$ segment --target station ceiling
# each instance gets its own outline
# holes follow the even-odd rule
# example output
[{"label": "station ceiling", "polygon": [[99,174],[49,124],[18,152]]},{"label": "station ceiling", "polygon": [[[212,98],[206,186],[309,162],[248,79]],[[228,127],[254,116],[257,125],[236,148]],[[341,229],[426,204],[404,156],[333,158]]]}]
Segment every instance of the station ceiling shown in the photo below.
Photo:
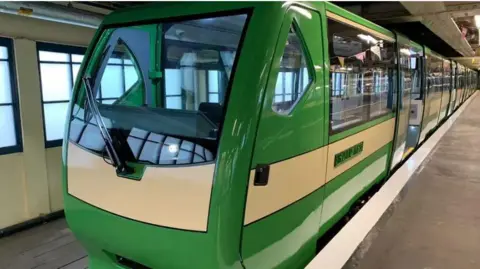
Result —
[{"label": "station ceiling", "polygon": [[447,57],[453,58],[465,65],[475,69],[480,68],[480,59],[479,30],[475,27],[474,15],[480,15],[480,2],[415,2],[411,1],[389,2],[358,2],[340,1],[335,3],[359,15],[386,27],[390,29],[395,30],[408,37],[415,42],[423,44],[435,51]]},{"label": "station ceiling", "polygon": [[[425,45],[444,56],[452,58],[471,68],[480,69],[480,48],[479,31],[475,24],[474,15],[480,15],[480,2],[462,2],[458,1],[448,2],[425,2],[405,1],[395,2],[337,1],[336,4],[387,28],[398,31],[412,40]],[[117,9],[141,5],[148,2],[112,1],[85,1],[81,2],[50,2],[62,6],[66,10],[88,12],[101,17]]]}]

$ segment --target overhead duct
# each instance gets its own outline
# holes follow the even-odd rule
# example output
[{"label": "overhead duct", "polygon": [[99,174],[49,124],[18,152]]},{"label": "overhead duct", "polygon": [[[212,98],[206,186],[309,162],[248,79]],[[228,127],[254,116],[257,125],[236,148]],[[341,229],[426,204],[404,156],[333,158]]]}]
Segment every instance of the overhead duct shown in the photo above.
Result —
[{"label": "overhead duct", "polygon": [[92,28],[97,28],[103,20],[103,16],[99,14],[56,4],[45,2],[12,2],[0,1],[0,13],[4,13],[20,15],[40,19],[75,25]]}]

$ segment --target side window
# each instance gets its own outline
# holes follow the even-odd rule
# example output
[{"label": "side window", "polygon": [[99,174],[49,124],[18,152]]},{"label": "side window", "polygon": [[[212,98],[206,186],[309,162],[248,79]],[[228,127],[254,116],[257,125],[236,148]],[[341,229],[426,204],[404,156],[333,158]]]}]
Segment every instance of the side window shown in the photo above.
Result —
[{"label": "side window", "polygon": [[298,34],[295,24],[292,24],[288,35],[284,52],[281,59],[280,68],[277,78],[272,109],[279,114],[288,114],[307,88],[311,81],[311,76],[307,67],[306,61],[305,50]]},{"label": "side window", "polygon": [[61,142],[63,137],[68,104],[71,97],[73,87],[85,52],[85,48],[46,43],[37,42],[38,61],[39,62],[40,74],[45,134],[45,143],[46,147],[54,147],[61,146]]},{"label": "side window", "polygon": [[330,64],[330,94],[331,98],[330,121],[330,133],[337,133],[385,115],[391,113],[395,104],[396,76],[394,42],[374,36],[370,33],[332,19],[328,19],[328,33]]},{"label": "side window", "polygon": [[4,154],[18,152],[22,151],[22,147],[21,128],[19,118],[19,105],[17,95],[15,71],[13,65],[14,61],[13,56],[13,51],[12,40],[10,39],[0,37],[0,154]]}]

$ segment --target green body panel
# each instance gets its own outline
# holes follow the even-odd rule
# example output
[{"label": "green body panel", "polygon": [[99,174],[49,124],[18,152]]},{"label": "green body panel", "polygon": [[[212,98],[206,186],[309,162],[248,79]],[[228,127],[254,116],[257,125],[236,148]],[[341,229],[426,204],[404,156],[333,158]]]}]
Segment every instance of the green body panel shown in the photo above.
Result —
[{"label": "green body panel", "polygon": [[[289,9],[285,15],[277,44],[263,103],[263,108],[259,124],[252,164],[253,169],[257,164],[272,163],[302,154],[325,145],[322,134],[326,132],[325,127],[327,119],[324,114],[325,96],[324,68],[313,68],[323,64],[323,55],[322,33],[319,29],[325,30],[321,20],[320,12],[306,9],[300,15],[295,9]],[[246,268],[303,268],[313,257],[315,253],[318,227],[320,219],[320,212],[323,192],[318,190],[301,200],[267,217],[244,227],[242,242],[242,256]],[[293,21],[297,27],[297,33],[303,42],[304,52],[307,57],[307,65],[313,78],[307,89],[288,115],[280,115],[272,110],[276,81],[279,70],[280,59],[283,55],[288,32]],[[316,3],[317,9],[322,7],[323,3]],[[287,221],[284,216],[289,216]],[[308,12],[309,16],[304,15]]]},{"label": "green body panel", "polygon": [[242,254],[246,268],[260,269],[281,268],[290,269],[299,268],[304,268],[306,264],[314,256],[320,223],[320,216],[324,193],[324,188],[319,188],[312,193],[287,207],[268,216],[244,227],[243,235]]},{"label": "green body panel", "polygon": [[376,179],[372,179],[371,183],[365,186],[357,186],[356,190],[354,195],[348,198],[348,201],[338,201],[333,199],[328,203],[337,204],[341,206],[339,211],[326,221],[325,216],[321,215],[323,224],[320,228],[319,232],[321,236],[326,232],[344,216],[347,214],[351,207],[359,197],[360,197],[374,185],[384,179],[388,171],[387,166],[389,162],[388,156],[391,156],[392,147],[392,143],[390,142],[351,168],[329,182],[324,186],[325,192],[324,202],[336,192],[343,187],[353,178],[374,162],[383,156],[387,155],[387,161],[383,171]]},{"label": "green body panel", "polygon": [[327,198],[332,195],[379,158],[390,155],[392,143],[390,142],[351,168],[335,178],[322,187],[287,207],[246,226],[243,231],[244,241],[242,247],[243,259],[248,268],[262,269],[271,268],[279,268],[298,269],[303,268],[315,254],[316,244],[317,239],[329,229],[347,213],[354,202],[374,185],[387,175],[388,157],[382,173],[365,186],[359,185],[355,187],[355,195],[348,197],[348,201],[340,201],[333,199],[328,203],[341,205],[340,209],[328,221],[322,222],[322,206]]},{"label": "green body panel", "polygon": [[[158,3],[139,8],[134,8],[133,12],[120,12],[112,14],[112,19],[106,18],[105,23],[129,22],[139,20],[212,12],[255,7],[251,17],[241,51],[229,99],[234,101],[229,103],[216,163],[215,180],[211,198],[207,233],[183,231],[144,224],[113,215],[82,202],[68,194],[66,172],[68,142],[65,142],[63,157],[64,167],[64,185],[66,218],[77,238],[86,247],[90,257],[90,268],[116,268],[116,262],[101,254],[105,251],[121,255],[154,268],[192,268],[192,262],[198,268],[242,268],[239,252],[240,241],[243,224],[243,215],[238,212],[244,212],[246,187],[245,183],[248,178],[258,117],[261,109],[261,102],[268,74],[263,71],[269,69],[281,22],[284,16],[284,11],[281,3],[218,3],[212,6],[200,3],[182,4],[186,8],[179,9],[177,4],[166,5]],[[90,49],[86,56],[87,62],[90,58]]]},{"label": "green body panel", "polygon": [[[313,67],[323,65],[323,51],[320,16],[318,12],[305,10],[311,14],[309,19],[291,9],[287,13],[283,22],[275,52],[273,63],[264,99],[262,112],[255,145],[255,152],[252,163],[252,168],[259,164],[277,162],[321,147],[326,144],[321,135],[325,132],[325,122],[328,118],[324,113],[325,99],[324,94],[325,90],[324,69],[317,69]],[[293,20],[299,29],[298,34],[304,43],[306,58],[311,60],[306,62],[312,78],[312,82],[288,115],[278,114],[272,109],[278,73],[280,69],[280,60],[283,55],[288,32]]]}]

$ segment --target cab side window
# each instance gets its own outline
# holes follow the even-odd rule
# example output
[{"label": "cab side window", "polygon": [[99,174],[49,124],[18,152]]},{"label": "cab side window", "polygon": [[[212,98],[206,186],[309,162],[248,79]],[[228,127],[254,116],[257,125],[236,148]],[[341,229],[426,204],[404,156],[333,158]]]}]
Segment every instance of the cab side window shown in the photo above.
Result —
[{"label": "cab side window", "polygon": [[307,67],[305,52],[305,50],[294,23],[292,23],[288,36],[284,52],[281,59],[279,72],[277,77],[274,98],[272,106],[272,110],[280,114],[288,114],[306,90],[310,83],[312,78]]}]

